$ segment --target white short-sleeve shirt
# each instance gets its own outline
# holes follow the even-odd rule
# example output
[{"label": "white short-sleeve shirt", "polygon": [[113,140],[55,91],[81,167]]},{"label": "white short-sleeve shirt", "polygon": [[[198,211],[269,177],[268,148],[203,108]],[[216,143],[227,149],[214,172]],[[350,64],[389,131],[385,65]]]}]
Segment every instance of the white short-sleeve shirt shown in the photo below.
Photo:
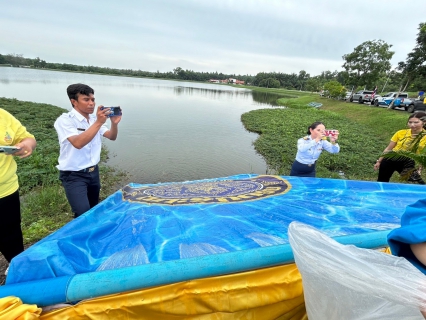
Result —
[{"label": "white short-sleeve shirt", "polygon": [[91,142],[80,149],[75,148],[69,141],[68,138],[82,133],[90,127],[96,120],[96,116],[92,115],[89,116],[89,121],[82,115],[73,109],[70,112],[62,114],[55,122],[54,126],[57,132],[60,146],[60,153],[57,168],[62,171],[77,171],[96,165],[100,160],[100,156],[102,143],[101,138],[105,132],[109,130],[104,124],[102,126]]}]

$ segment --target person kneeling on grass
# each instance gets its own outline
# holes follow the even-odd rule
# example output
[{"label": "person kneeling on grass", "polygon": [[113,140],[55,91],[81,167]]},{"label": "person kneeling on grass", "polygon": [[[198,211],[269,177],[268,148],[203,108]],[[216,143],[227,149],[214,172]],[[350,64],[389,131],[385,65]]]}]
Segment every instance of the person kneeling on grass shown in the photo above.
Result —
[{"label": "person kneeling on grass", "polygon": [[[415,161],[407,157],[400,156],[396,158],[386,158],[382,156],[377,161],[373,168],[379,171],[377,182],[389,182],[392,175],[396,170],[401,176],[405,175],[409,175],[408,181],[413,181],[421,184],[425,184],[420,174],[422,168],[420,166],[419,171],[415,170]],[[409,151],[412,147],[417,136],[426,133],[424,127],[426,123],[426,112],[418,112],[409,116],[407,126],[408,124],[409,129],[399,130],[392,136],[391,141],[383,152],[384,154],[393,151]],[[426,135],[421,138],[417,152],[418,153],[426,146]]]}]

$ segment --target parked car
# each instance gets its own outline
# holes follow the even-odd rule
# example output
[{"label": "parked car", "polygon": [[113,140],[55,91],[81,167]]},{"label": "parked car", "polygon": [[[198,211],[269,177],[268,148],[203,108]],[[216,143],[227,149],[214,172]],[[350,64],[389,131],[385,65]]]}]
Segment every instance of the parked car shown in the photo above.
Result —
[{"label": "parked car", "polygon": [[344,100],[347,101],[350,97],[352,93],[351,91],[347,91],[345,95]]},{"label": "parked car", "polygon": [[357,101],[358,101],[358,103],[362,104],[365,102],[370,102],[372,101],[372,97],[373,91],[366,90],[362,90],[353,94],[352,99],[351,97],[350,102]]},{"label": "parked car", "polygon": [[385,95],[381,97],[375,97],[373,102],[371,103],[377,106],[384,106],[386,107],[390,105],[393,100],[395,100],[394,102],[394,106],[397,107],[404,107],[406,111],[407,109],[408,111],[409,106],[413,104],[413,100],[409,99],[408,97],[408,93],[403,92],[399,93],[398,97],[396,99],[397,92],[390,92]]},{"label": "parked car", "polygon": [[410,106],[406,109],[409,113],[411,113],[419,111],[426,111],[426,105],[425,100],[414,100]]}]

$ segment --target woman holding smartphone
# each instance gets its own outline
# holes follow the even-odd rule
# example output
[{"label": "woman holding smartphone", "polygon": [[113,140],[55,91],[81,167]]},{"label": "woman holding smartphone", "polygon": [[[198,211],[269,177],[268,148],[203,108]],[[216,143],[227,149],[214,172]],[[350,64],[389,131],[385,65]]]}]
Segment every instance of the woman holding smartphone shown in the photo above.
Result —
[{"label": "woman holding smartphone", "polygon": [[333,133],[329,135],[330,141],[327,141],[326,135],[326,131],[324,124],[321,122],[315,122],[308,127],[307,136],[304,137],[298,140],[296,158],[291,168],[290,176],[309,177],[315,177],[316,173],[316,162],[323,150],[325,150],[331,153],[337,153],[340,151],[340,147],[336,142],[339,134],[338,130],[333,130]]},{"label": "woman holding smartphone", "polygon": [[[406,157],[392,158],[388,158],[380,157],[374,166],[374,170],[379,170],[378,181],[381,182],[388,182],[395,171],[396,171],[401,175],[410,174],[408,181],[413,181],[421,184],[425,184],[419,173],[415,168],[415,161]],[[426,112],[417,112],[409,116],[407,126],[408,124],[409,129],[399,130],[393,135],[389,144],[382,153],[400,150],[410,150],[410,149],[415,138],[421,133],[425,131],[424,127],[426,123]],[[426,144],[426,136],[424,136],[419,143],[419,149],[423,149]]]}]

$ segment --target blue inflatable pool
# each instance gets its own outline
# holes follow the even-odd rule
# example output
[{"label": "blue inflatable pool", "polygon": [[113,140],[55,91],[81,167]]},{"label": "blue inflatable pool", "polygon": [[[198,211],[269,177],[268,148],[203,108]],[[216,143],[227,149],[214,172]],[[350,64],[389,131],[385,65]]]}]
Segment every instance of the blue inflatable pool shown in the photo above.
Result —
[{"label": "blue inflatable pool", "polygon": [[[74,276],[91,276],[85,280],[94,282],[100,271],[119,272],[128,266],[126,274],[138,273],[140,277],[142,268],[149,274],[145,279],[148,286],[196,277],[221,274],[291,262],[292,256],[288,243],[287,230],[291,221],[299,221],[311,225],[333,237],[338,237],[347,243],[362,241],[364,247],[385,246],[387,233],[400,225],[400,218],[406,206],[424,197],[424,186],[404,184],[246,174],[215,179],[151,185],[130,184],[115,193],[91,210],[26,250],[12,261],[5,286],[0,289],[0,297],[18,292],[22,295],[28,294],[30,302],[43,305],[83,298],[76,292],[64,298],[61,293],[47,301],[34,300],[35,296],[28,291],[29,285],[37,287],[37,283],[44,283],[43,288],[69,286]],[[92,286],[90,296],[103,295]],[[201,262],[200,274],[194,273]],[[227,262],[220,261],[221,257],[230,258]],[[128,290],[131,286],[111,291]],[[279,253],[277,257],[272,257],[272,252]],[[230,267],[239,267],[236,271]]]}]

